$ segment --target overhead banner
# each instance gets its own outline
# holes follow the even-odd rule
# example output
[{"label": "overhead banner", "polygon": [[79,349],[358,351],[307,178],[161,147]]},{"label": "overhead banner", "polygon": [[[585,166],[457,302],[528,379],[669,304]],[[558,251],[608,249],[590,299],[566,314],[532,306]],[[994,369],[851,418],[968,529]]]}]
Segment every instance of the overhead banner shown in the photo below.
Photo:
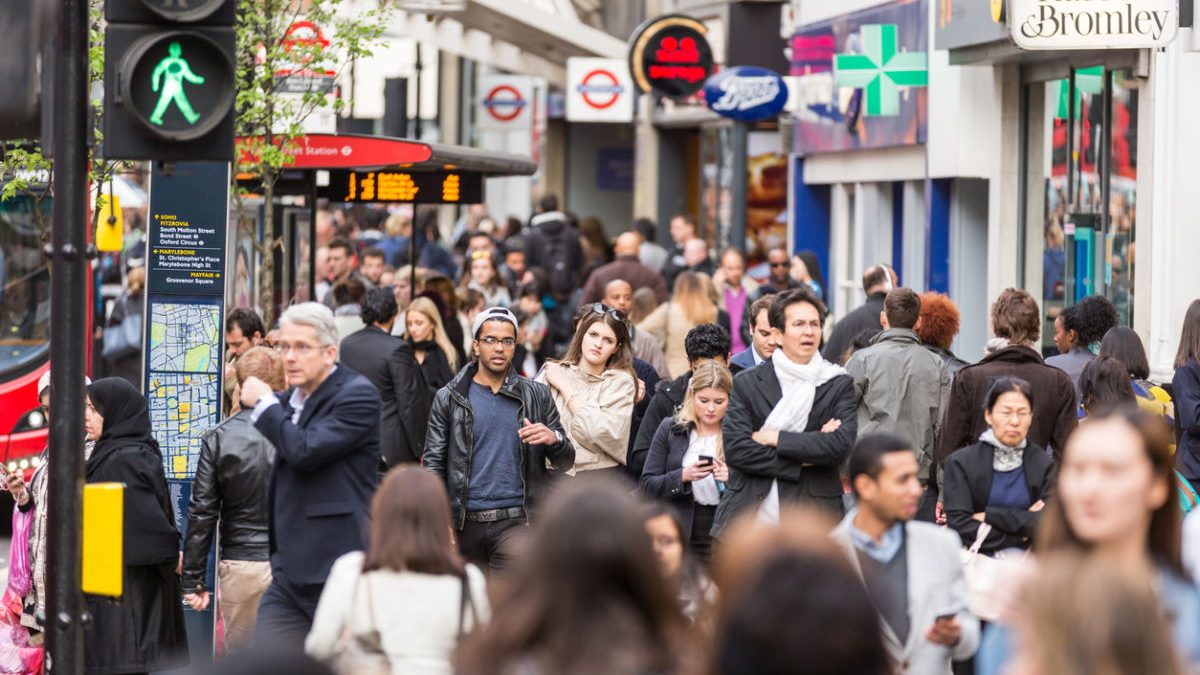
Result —
[{"label": "overhead banner", "polygon": [[620,59],[571,57],[567,62],[566,120],[574,122],[632,122],[634,111],[634,85],[626,63]]},{"label": "overhead banner", "polygon": [[792,151],[801,154],[911,145],[925,142],[928,109],[928,0],[899,0],[799,28],[791,41],[791,61],[789,73],[796,90],[795,130]]},{"label": "overhead banner", "polygon": [[1175,37],[1179,23],[1178,0],[1073,0],[1069,2],[1041,0],[1009,0],[1007,10],[1013,38],[1017,45],[1028,50],[1130,49],[1157,48],[1169,44]]},{"label": "overhead banner", "polygon": [[489,75],[480,77],[476,110],[476,128],[482,130],[496,130],[505,131],[528,130],[532,128],[534,113],[534,85],[533,78],[526,76]]}]

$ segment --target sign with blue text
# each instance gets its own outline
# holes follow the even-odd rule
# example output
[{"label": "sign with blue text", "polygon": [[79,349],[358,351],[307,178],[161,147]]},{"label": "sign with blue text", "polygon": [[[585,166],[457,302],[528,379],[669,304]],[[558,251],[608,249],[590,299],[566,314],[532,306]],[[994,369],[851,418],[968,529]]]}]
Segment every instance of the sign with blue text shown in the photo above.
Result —
[{"label": "sign with blue text", "polygon": [[775,117],[783,110],[788,97],[786,84],[781,76],[769,69],[753,66],[739,66],[721,71],[709,78],[704,87],[705,100],[709,108],[723,116],[742,121],[755,121]]}]

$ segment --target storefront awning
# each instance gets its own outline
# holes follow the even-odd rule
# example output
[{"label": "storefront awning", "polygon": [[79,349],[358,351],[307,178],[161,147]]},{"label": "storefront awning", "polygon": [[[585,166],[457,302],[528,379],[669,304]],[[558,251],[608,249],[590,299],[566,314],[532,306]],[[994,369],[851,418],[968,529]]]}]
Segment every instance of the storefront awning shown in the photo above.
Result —
[{"label": "storefront awning", "polygon": [[[309,134],[292,139],[287,149],[294,159],[284,170],[291,171],[305,169],[365,169],[375,167],[400,167],[413,171],[437,171],[454,169],[493,176],[533,175],[538,166],[527,157],[463,146],[428,143],[406,139],[356,134]],[[253,139],[238,139],[239,152],[244,155],[253,154]]]},{"label": "storefront awning", "polygon": [[448,15],[467,28],[479,30],[490,35],[495,39],[510,43],[525,51],[557,64],[565,64],[567,58],[572,56],[624,58],[629,50],[625,42],[603,31],[584,24],[574,17],[568,17],[548,12],[529,3],[512,0],[467,0],[465,10]]}]

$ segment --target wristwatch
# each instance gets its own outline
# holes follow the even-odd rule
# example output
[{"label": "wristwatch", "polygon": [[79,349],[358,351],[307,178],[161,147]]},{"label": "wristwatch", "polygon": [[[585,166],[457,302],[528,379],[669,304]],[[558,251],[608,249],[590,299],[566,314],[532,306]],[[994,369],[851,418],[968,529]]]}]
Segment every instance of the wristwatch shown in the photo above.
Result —
[{"label": "wristwatch", "polygon": [[564,437],[561,431],[556,430],[554,431],[556,440],[556,444],[560,445],[564,443]]}]

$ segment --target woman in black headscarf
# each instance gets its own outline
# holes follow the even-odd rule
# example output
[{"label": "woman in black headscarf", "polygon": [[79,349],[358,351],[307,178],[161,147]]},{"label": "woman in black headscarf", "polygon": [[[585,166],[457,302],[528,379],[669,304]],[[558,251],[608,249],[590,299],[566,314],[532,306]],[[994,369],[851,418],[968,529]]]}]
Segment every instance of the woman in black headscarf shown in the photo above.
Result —
[{"label": "woman in black headscarf", "polygon": [[188,656],[182,604],[182,587],[176,572],[179,556],[179,533],[175,526],[160,448],[152,435],[146,400],[129,382],[119,378],[104,378],[89,386],[85,425],[88,438],[95,440],[94,449],[86,464],[87,483],[117,482],[125,485],[123,542],[124,586],[122,598],[117,602],[97,596],[87,596],[87,606],[93,624],[85,633],[85,673],[94,674],[138,673],[165,670],[186,665]]}]

